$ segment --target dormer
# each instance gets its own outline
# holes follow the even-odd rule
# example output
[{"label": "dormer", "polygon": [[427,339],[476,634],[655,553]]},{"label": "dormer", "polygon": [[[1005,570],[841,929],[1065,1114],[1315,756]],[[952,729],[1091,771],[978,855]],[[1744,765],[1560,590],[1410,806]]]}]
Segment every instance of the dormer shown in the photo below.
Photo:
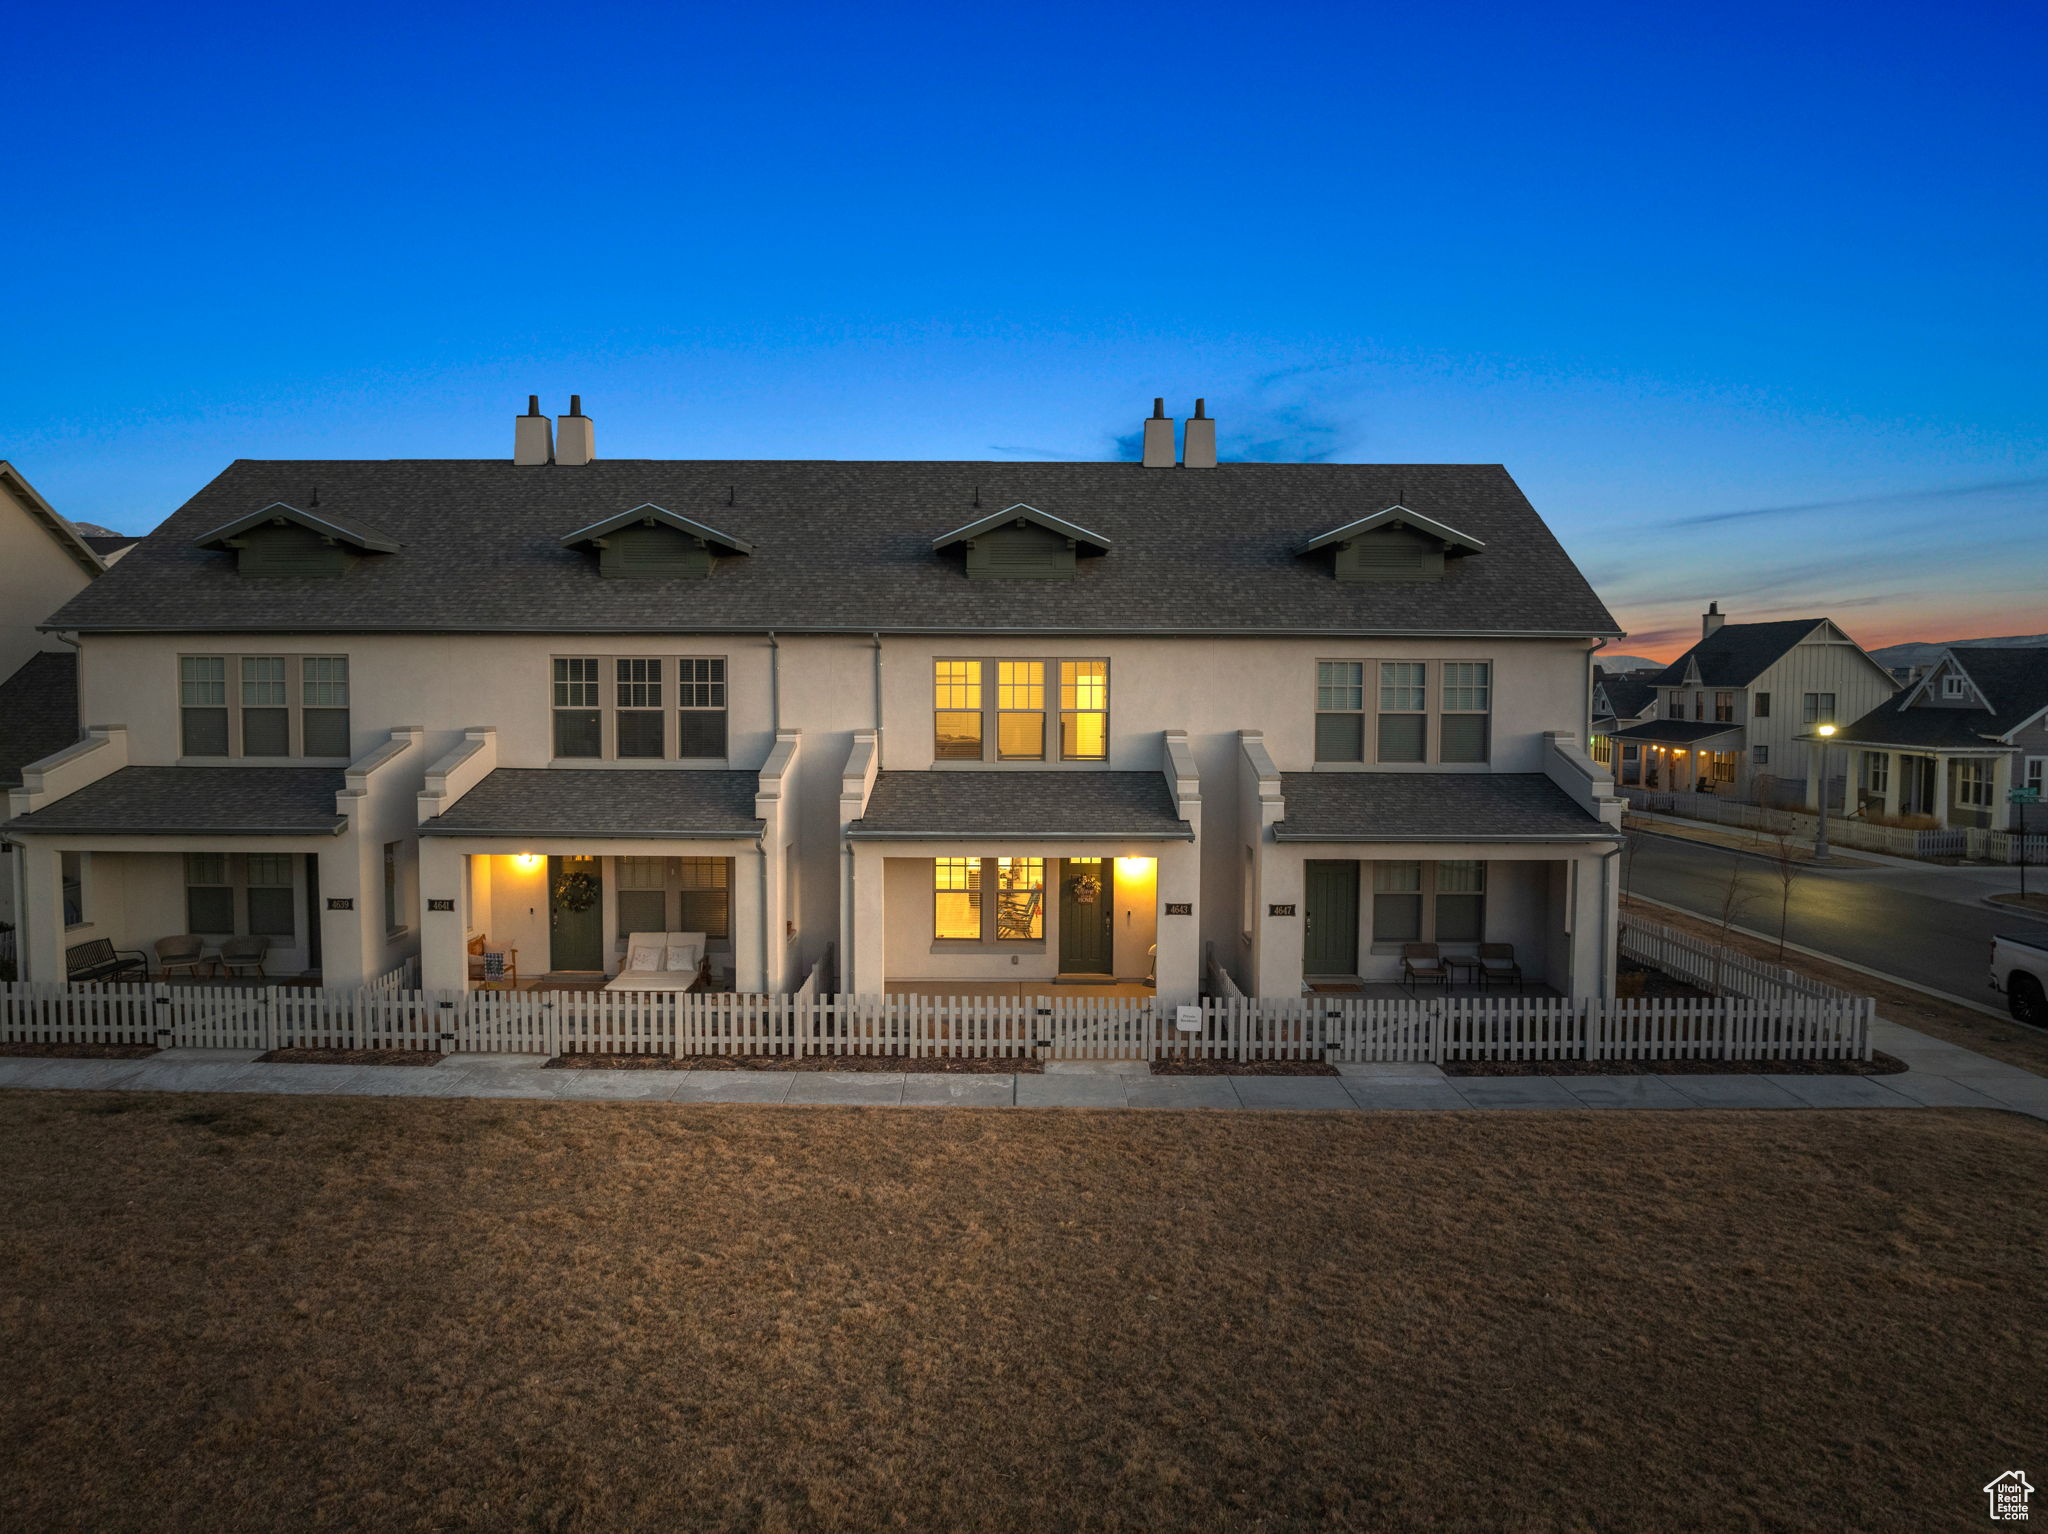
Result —
[{"label": "dormer", "polygon": [[239,574],[257,576],[336,577],[346,572],[361,554],[395,554],[401,545],[365,527],[325,513],[303,510],[280,501],[207,533],[194,541],[199,548],[235,552]]},{"label": "dormer", "polygon": [[[1974,682],[1953,655],[1945,655],[1922,681],[1917,702],[1926,706],[1985,711],[1990,705]],[[1916,701],[1910,694],[1905,702]]]},{"label": "dormer", "polygon": [[1079,557],[1098,557],[1110,551],[1110,539],[1020,502],[933,540],[934,552],[942,552],[956,545],[964,546],[966,573],[970,579],[1071,579],[1077,574]]},{"label": "dormer", "polygon": [[566,547],[594,546],[598,552],[599,573],[606,578],[693,579],[709,577],[719,557],[752,555],[754,545],[690,518],[649,503],[566,535],[559,541]]},{"label": "dormer", "polygon": [[1447,560],[1483,551],[1483,542],[1403,506],[1396,505],[1317,536],[1297,552],[1305,555],[1334,549],[1334,574],[1339,581],[1438,580],[1446,574]]}]

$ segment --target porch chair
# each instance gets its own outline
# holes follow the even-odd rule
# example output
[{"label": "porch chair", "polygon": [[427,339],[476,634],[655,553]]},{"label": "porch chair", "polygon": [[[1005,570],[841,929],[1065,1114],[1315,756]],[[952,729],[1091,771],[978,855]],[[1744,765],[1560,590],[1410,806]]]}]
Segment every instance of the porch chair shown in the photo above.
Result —
[{"label": "porch chair", "polygon": [[263,965],[270,939],[266,936],[237,936],[224,939],[220,945],[217,962],[224,973],[231,977],[244,977],[267,978]]},{"label": "porch chair", "polygon": [[153,945],[161,980],[167,982],[174,972],[181,971],[196,980],[201,977],[203,967],[207,962],[204,956],[205,941],[197,935],[184,934],[158,939]]},{"label": "porch chair", "polygon": [[1496,981],[1503,984],[1513,983],[1518,992],[1523,989],[1524,981],[1523,973],[1515,957],[1512,943],[1480,943],[1477,950],[1477,959],[1481,988]]},{"label": "porch chair", "polygon": [[479,935],[468,943],[468,977],[471,983],[480,988],[502,986],[516,991],[518,983],[517,948],[509,945],[494,945],[484,936]]},{"label": "porch chair", "polygon": [[1432,942],[1414,942],[1403,944],[1401,964],[1401,984],[1412,991],[1418,983],[1435,983],[1449,987],[1449,972],[1441,957],[1437,944]]},{"label": "porch chair", "polygon": [[116,950],[108,939],[94,939],[66,948],[66,980],[77,983],[121,982],[125,980],[148,981],[148,959],[140,951]]}]

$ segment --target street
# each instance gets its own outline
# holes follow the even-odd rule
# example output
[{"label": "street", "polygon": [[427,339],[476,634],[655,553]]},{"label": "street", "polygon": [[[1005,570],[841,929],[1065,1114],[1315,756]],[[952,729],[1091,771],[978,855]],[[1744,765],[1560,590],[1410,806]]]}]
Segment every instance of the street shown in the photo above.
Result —
[{"label": "street", "polygon": [[[1979,904],[1984,895],[2018,889],[2018,870],[1886,866],[1850,869],[1803,869],[1792,886],[1787,940],[1908,981],[1992,1006],[2003,1003],[1986,985],[1990,939],[1996,931],[2048,935],[2048,923]],[[1743,904],[1733,924],[1776,936],[1782,888],[1774,865],[1767,860],[1673,837],[1632,831],[1624,875],[1626,890],[1718,921],[1722,915],[1731,869],[1739,868]],[[2029,869],[2030,887],[2048,887],[2048,869]]]}]

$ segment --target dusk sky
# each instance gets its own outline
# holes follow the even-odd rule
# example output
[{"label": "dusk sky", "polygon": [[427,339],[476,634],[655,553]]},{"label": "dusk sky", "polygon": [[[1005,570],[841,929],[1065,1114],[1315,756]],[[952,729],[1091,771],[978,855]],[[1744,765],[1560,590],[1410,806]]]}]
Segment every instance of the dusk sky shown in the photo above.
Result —
[{"label": "dusk sky", "polygon": [[1702,7],[1369,5],[107,7],[26,7],[10,19],[0,449],[64,514],[134,532],[151,528],[235,457],[500,457],[529,391],[559,412],[580,392],[607,457],[1090,458],[1115,457],[1156,394],[1180,414],[1207,395],[1227,458],[1505,462],[1632,633],[1616,649],[1663,659],[1688,643],[1710,598],[1737,620],[1833,614],[1864,644],[2048,631],[2048,359],[2043,12],[2027,4]]}]

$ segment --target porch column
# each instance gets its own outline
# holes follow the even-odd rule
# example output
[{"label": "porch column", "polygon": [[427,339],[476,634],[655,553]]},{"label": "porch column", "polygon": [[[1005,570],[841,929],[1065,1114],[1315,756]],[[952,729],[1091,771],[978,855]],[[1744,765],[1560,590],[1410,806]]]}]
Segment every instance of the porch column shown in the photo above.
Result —
[{"label": "porch column", "polygon": [[1614,989],[1619,890],[1619,854],[1588,853],[1570,860],[1570,877],[1566,885],[1571,904],[1568,991],[1573,996],[1612,996]]},{"label": "porch column", "polygon": [[881,995],[885,988],[885,937],[884,858],[873,843],[853,843],[853,864],[847,928],[850,934],[846,952],[841,957],[841,989],[848,994]]},{"label": "porch column", "polygon": [[65,979],[61,856],[35,838],[20,843],[16,855],[21,861],[21,900],[16,914],[18,960],[21,979],[62,983]]},{"label": "porch column", "polygon": [[743,994],[760,994],[772,990],[766,970],[767,947],[764,943],[763,923],[766,906],[766,858],[758,847],[735,853],[730,922],[734,961],[734,991]]},{"label": "porch column", "polygon": [[[1200,996],[1202,977],[1200,843],[1192,841],[1163,843],[1157,860],[1156,893],[1158,915],[1156,928],[1155,995],[1161,1003],[1193,1002]],[[1189,905],[1190,915],[1169,917],[1163,913],[1168,902]]]},{"label": "porch column", "polygon": [[[1256,946],[1256,994],[1266,997],[1293,998],[1301,994],[1304,959],[1304,856],[1293,846],[1267,840],[1259,849],[1259,872],[1253,897],[1255,904],[1248,917]],[[1271,917],[1268,913],[1271,904],[1294,907],[1295,916]],[[1361,879],[1370,880],[1370,865],[1361,863]],[[1369,892],[1360,897],[1369,901]]]},{"label": "porch column", "polygon": [[1937,753],[1933,759],[1935,764],[1932,799],[1928,812],[1936,817],[1938,824],[1946,829],[1949,823],[1948,757]]},{"label": "porch column", "polygon": [[[419,839],[420,895],[420,952],[421,988],[428,990],[464,990],[469,985],[465,936],[471,924],[465,855],[445,838],[428,836]],[[436,901],[451,901],[454,910],[443,911],[432,909]]]}]

